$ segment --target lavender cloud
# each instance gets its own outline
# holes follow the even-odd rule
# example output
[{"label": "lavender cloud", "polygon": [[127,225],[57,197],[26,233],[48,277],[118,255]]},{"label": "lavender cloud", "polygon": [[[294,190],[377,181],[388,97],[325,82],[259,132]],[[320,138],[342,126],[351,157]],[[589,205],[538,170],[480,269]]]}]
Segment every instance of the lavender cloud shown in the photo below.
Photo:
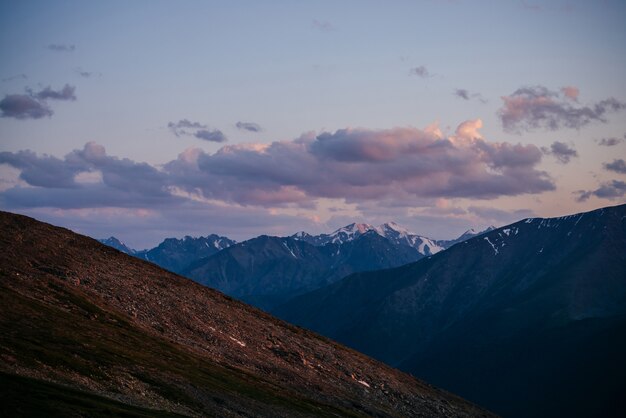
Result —
[{"label": "lavender cloud", "polygon": [[425,66],[421,65],[422,66],[415,67],[410,69],[409,74],[417,76],[421,78],[428,78],[433,76]]},{"label": "lavender cloud", "polygon": [[22,120],[27,119],[39,119],[45,117],[51,117],[54,113],[47,104],[28,95],[18,94],[11,94],[5,96],[0,102],[1,117],[10,117]]},{"label": "lavender cloud", "polygon": [[183,119],[176,122],[169,122],[167,126],[177,137],[184,136],[190,136],[207,141],[220,143],[227,141],[227,137],[219,130],[215,130],[209,129],[207,125],[197,122],[193,122],[187,119]]},{"label": "lavender cloud", "polygon": [[45,117],[51,117],[54,113],[47,103],[47,100],[57,100],[76,101],[75,91],[75,87],[66,84],[62,89],[55,91],[49,86],[38,92],[35,92],[31,89],[26,89],[27,94],[14,94],[6,95],[0,102],[1,117],[10,117],[18,119],[39,119]]},{"label": "lavender cloud", "polygon": [[176,122],[169,122],[167,126],[177,137],[183,135],[189,135],[193,134],[188,131],[190,130],[194,131],[201,129],[207,129],[207,126],[198,122],[192,122],[187,119],[183,119]]},{"label": "lavender cloud", "polygon": [[195,132],[193,136],[197,138],[212,142],[216,142],[220,143],[222,142],[226,142],[227,140],[226,136],[219,130],[214,130],[202,129]]},{"label": "lavender cloud", "polygon": [[626,194],[626,182],[617,180],[611,180],[611,181],[601,184],[599,188],[589,191],[581,190],[574,193],[579,195],[577,200],[581,202],[588,200],[592,196],[604,199],[614,200],[615,199],[624,197]]},{"label": "lavender cloud", "polygon": [[472,99],[476,99],[482,103],[487,103],[487,100],[483,98],[481,94],[479,93],[470,93],[468,90],[464,89],[456,89],[453,93],[453,95],[462,99],[468,101]]},{"label": "lavender cloud", "polygon": [[614,98],[608,98],[587,106],[580,106],[572,99],[573,95],[577,100],[578,92],[573,92],[574,87],[568,87],[560,92],[552,91],[542,86],[520,88],[509,96],[502,96],[504,104],[498,111],[498,115],[501,120],[504,130],[509,132],[518,133],[540,129],[553,131],[563,128],[579,129],[593,122],[607,122],[606,117],[607,113],[620,111],[626,108],[626,104]]},{"label": "lavender cloud", "polygon": [[468,91],[464,89],[456,89],[454,93],[454,95],[461,98],[465,100],[469,100],[470,99],[470,95]]},{"label": "lavender cloud", "polygon": [[3,82],[7,82],[20,79],[27,79],[27,78],[26,74],[22,73],[20,74],[19,74],[7,77],[2,79]]},{"label": "lavender cloud", "polygon": [[48,44],[46,48],[53,51],[58,52],[72,52],[76,49],[75,45],[71,44],[72,45],[64,44]]},{"label": "lavender cloud", "polygon": [[312,22],[312,27],[320,31],[327,32],[334,31],[335,29],[334,25],[331,23],[327,21],[319,21],[321,20],[314,19]]},{"label": "lavender cloud", "polygon": [[[393,198],[397,206],[414,203],[416,199],[464,197],[482,199],[538,193],[554,189],[555,185],[548,174],[536,168],[542,157],[542,151],[534,145],[488,142],[479,134],[480,120],[462,122],[454,135],[445,137],[436,129],[397,128],[385,130],[343,129],[332,133],[306,134],[292,141],[278,141],[267,144],[240,144],[224,146],[212,154],[196,149],[188,149],[175,159],[159,167],[107,155],[102,146],[92,143],[61,158],[37,155],[29,151],[0,153],[0,162],[20,170],[20,179],[31,187],[15,187],[0,194],[6,205],[38,206],[46,202],[64,207],[92,207],[116,205],[138,207],[149,204],[155,207],[169,207],[188,201],[211,202],[271,208],[275,207],[314,208],[320,198],[335,199],[357,203],[379,201]],[[97,181],[79,181],[85,172],[99,175],[86,177]],[[197,126],[196,122],[184,121],[176,127]]]},{"label": "lavender cloud", "polygon": [[615,159],[613,162],[609,163],[604,163],[603,166],[606,170],[613,171],[617,173],[624,174],[626,174],[626,162],[622,159]]},{"label": "lavender cloud", "polygon": [[76,101],[75,91],[75,87],[66,84],[63,88],[59,90],[54,90],[49,86],[38,92],[34,93],[31,91],[29,91],[33,97],[39,100],[45,100],[49,99],[54,100]]},{"label": "lavender cloud", "polygon": [[572,158],[578,157],[578,154],[576,150],[563,142],[556,141],[551,144],[550,148],[544,147],[541,148],[545,154],[551,155],[557,159],[560,163],[565,164],[569,163]]},{"label": "lavender cloud", "polygon": [[626,133],[623,138],[609,137],[611,138],[603,138],[598,141],[599,146],[605,146],[609,147],[618,145],[626,140]]},{"label": "lavender cloud", "polygon": [[261,131],[261,127],[257,124],[252,122],[244,122],[238,121],[235,126],[239,129],[248,131],[253,132],[259,132]]}]

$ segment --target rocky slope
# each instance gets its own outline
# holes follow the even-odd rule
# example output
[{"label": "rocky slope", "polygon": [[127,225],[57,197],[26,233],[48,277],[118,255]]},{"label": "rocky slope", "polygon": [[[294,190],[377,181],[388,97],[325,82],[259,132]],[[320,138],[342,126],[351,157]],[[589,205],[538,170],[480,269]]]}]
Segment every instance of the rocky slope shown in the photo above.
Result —
[{"label": "rocky slope", "polygon": [[430,257],[396,269],[352,275],[332,285],[296,298],[274,312],[283,318],[321,333],[457,393],[507,416],[622,416],[626,408],[622,394],[626,389],[626,331],[626,204],[586,213],[551,219],[527,219],[471,239]]},{"label": "rocky slope", "polygon": [[64,416],[102,416],[113,413],[129,416],[398,416],[490,416],[487,412],[453,395],[442,391],[315,334],[293,326],[215,291],[77,234],[18,215],[1,212],[0,217],[0,377],[3,416],[54,414]]}]

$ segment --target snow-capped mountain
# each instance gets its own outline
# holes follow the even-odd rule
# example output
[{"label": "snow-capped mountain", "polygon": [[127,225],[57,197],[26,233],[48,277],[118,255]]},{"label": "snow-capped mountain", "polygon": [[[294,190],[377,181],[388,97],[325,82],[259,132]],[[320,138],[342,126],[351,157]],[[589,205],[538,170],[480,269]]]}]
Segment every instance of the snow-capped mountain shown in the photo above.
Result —
[{"label": "snow-capped mountain", "polygon": [[394,222],[389,222],[376,227],[366,223],[353,223],[338,229],[329,234],[323,234],[314,236],[303,231],[290,236],[294,239],[304,241],[317,246],[325,245],[329,243],[342,244],[353,240],[370,231],[374,232],[395,244],[407,246],[417,249],[420,254],[425,255],[432,255],[447,248],[438,241],[412,233]]},{"label": "snow-capped mountain", "polygon": [[99,239],[98,241],[105,245],[109,246],[129,255],[135,255],[137,251],[129,247],[114,236],[112,236],[106,239]]},{"label": "snow-capped mountain", "polygon": [[196,237],[186,236],[182,239],[172,238],[167,238],[156,247],[144,250],[135,250],[127,246],[115,237],[99,240],[102,243],[117,249],[125,253],[154,263],[173,272],[179,273],[191,263],[214,254],[236,243],[236,241],[214,234],[203,237]]}]

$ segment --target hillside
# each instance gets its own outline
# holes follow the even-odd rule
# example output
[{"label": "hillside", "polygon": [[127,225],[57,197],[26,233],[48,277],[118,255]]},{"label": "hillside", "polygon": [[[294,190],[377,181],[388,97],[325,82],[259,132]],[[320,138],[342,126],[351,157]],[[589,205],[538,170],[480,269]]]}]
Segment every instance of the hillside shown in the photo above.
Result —
[{"label": "hillside", "polygon": [[623,398],[626,370],[626,279],[626,204],[581,214],[549,219],[527,219],[492,231],[412,264],[391,270],[355,274],[327,287],[301,296],[274,311],[281,317],[335,339],[372,356],[451,390],[506,416],[620,416],[626,410]]},{"label": "hillside", "polygon": [[114,414],[129,416],[285,416],[490,416],[487,412],[467,402],[315,334],[293,326],[217,292],[82,236],[23,216],[1,212],[0,217],[0,373],[2,415],[104,416]]}]

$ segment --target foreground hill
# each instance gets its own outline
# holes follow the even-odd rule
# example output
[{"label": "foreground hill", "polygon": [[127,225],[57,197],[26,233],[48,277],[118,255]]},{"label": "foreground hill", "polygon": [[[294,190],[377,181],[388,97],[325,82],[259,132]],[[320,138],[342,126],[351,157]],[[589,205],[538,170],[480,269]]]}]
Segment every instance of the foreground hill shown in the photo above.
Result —
[{"label": "foreground hill", "polygon": [[626,386],[626,204],[567,217],[548,219],[527,219],[458,244],[445,251],[398,269],[352,275],[330,286],[297,298],[275,311],[283,318],[321,333],[508,416],[622,416],[626,410],[623,394]]},{"label": "foreground hill", "polygon": [[128,416],[398,416],[489,416],[486,412],[453,395],[441,391],[358,353],[312,333],[292,326],[217,292],[82,236],[23,216],[0,212],[0,393],[0,416],[109,416],[114,414]]}]

